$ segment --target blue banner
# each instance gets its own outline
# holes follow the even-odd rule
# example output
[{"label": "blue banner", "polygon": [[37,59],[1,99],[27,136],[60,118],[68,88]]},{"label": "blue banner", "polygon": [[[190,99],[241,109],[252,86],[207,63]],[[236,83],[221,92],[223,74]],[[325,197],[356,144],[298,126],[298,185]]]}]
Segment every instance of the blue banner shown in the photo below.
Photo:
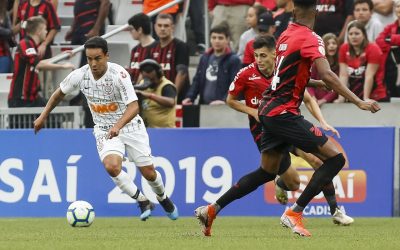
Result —
[{"label": "blue banner", "polygon": [[[119,191],[108,175],[98,157],[94,138],[91,130],[44,130],[35,136],[32,130],[2,130],[0,134],[1,139],[0,152],[0,217],[45,217],[64,216],[70,202],[77,200],[86,200],[92,204],[98,216],[136,216],[140,213],[134,200]],[[260,157],[248,129],[148,129],[156,168],[163,176],[167,195],[171,197],[177,205],[182,216],[192,216],[196,207],[213,202],[225,192],[243,175],[258,168]],[[348,160],[348,164],[334,180],[338,200],[350,216],[392,216],[393,208],[394,128],[340,128],[342,138],[336,140],[342,148]],[[220,215],[267,216],[280,216],[285,209],[275,201],[272,183],[260,188],[253,193],[232,203]],[[302,191],[314,171],[302,159],[292,158],[293,166],[297,168],[302,182],[299,191],[289,193],[290,201],[295,201]],[[155,197],[147,183],[140,175],[133,163],[125,161],[123,166],[148,198],[157,203]],[[318,216],[329,215],[328,207],[323,197],[319,194],[305,210],[305,215]],[[153,215],[164,215],[162,208],[157,206]]]}]

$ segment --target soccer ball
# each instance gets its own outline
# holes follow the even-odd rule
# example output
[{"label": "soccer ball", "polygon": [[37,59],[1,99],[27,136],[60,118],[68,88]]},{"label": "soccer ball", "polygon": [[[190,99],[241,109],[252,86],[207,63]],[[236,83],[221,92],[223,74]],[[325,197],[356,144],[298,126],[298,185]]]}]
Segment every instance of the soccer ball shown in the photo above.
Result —
[{"label": "soccer ball", "polygon": [[69,205],[66,216],[67,218],[68,223],[73,227],[87,227],[91,225],[94,220],[95,216],[95,213],[93,208],[91,204],[85,201],[76,201],[72,203]]}]

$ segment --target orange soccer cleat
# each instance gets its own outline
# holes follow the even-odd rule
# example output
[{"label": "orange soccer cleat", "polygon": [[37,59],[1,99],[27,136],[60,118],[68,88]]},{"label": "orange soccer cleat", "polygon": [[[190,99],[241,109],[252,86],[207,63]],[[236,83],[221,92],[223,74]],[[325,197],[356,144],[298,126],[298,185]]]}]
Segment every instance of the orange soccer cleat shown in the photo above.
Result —
[{"label": "orange soccer cleat", "polygon": [[294,212],[289,208],[282,215],[280,220],[282,225],[291,229],[295,233],[300,235],[301,236],[309,237],[312,235],[311,234],[308,230],[304,228],[303,221],[303,216],[302,212]]},{"label": "orange soccer cleat", "polygon": [[205,236],[211,236],[211,227],[213,222],[216,217],[216,211],[214,206],[210,204],[211,205],[198,207],[195,211],[195,215],[196,217],[199,221],[199,223],[202,227],[202,232],[203,232]]}]

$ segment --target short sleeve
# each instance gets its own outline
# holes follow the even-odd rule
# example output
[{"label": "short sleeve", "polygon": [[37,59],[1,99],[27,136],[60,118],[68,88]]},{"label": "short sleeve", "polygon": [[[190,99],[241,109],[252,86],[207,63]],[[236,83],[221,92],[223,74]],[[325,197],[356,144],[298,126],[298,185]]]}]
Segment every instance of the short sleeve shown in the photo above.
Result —
[{"label": "short sleeve", "polygon": [[189,64],[189,55],[188,48],[187,44],[183,42],[178,40],[176,43],[176,50],[175,65],[178,67],[183,65],[184,66],[188,66]]},{"label": "short sleeve", "polygon": [[29,64],[35,66],[40,62],[39,57],[36,49],[28,42],[22,42],[19,46],[20,53],[21,55],[21,59],[25,61]]},{"label": "short sleeve", "polygon": [[73,71],[60,83],[60,88],[63,94],[71,94],[79,88],[80,81],[81,81],[83,77],[83,73],[81,69],[77,69]]},{"label": "short sleeve", "polygon": [[46,22],[47,20],[48,29],[53,29],[60,30],[60,21],[57,14],[53,4],[50,2],[48,2],[47,5],[47,15]]},{"label": "short sleeve", "polygon": [[300,53],[303,58],[307,58],[313,61],[319,58],[324,57],[325,57],[325,46],[323,41],[318,35],[314,34],[314,35],[304,41],[303,45],[302,45]]},{"label": "short sleeve", "polygon": [[123,102],[127,105],[132,102],[137,101],[138,99],[133,86],[131,80],[129,73],[122,67],[121,66],[118,70],[118,88]]},{"label": "short sleeve", "polygon": [[246,79],[244,71],[239,71],[236,75],[229,87],[229,94],[235,96],[239,96],[243,91],[245,87],[245,83]]},{"label": "short sleeve", "polygon": [[348,51],[348,45],[347,43],[342,45],[341,46],[339,50],[339,63],[347,63],[346,59],[346,55]]},{"label": "short sleeve", "polygon": [[367,63],[376,64],[380,64],[381,62],[382,56],[382,52],[380,48],[375,44],[369,44],[366,50],[366,55]]}]

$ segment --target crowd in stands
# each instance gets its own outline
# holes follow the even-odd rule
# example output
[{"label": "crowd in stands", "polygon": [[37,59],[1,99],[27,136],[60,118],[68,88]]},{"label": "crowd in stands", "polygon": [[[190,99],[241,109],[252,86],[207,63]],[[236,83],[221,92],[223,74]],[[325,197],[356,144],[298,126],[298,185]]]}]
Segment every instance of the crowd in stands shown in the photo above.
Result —
[{"label": "crowd in stands", "polygon": [[[254,61],[252,44],[257,36],[271,35],[278,39],[287,26],[294,21],[292,0],[208,0],[208,11],[202,1],[191,0],[188,11],[195,42],[195,55],[201,55],[193,79],[189,77],[189,54],[191,50],[186,42],[174,37],[174,25],[183,5],[175,5],[150,19],[146,14],[172,0],[143,0],[143,12],[125,18],[131,27],[132,39],[138,40],[138,45],[133,48],[130,57],[130,65],[126,65],[134,85],[142,85],[151,78],[154,82],[150,87],[138,90],[141,101],[141,112],[161,112],[168,117],[167,122],[161,125],[156,121],[149,122],[152,127],[173,127],[172,118],[176,104],[190,105],[199,103],[212,105],[225,104],[229,86],[240,69]],[[349,88],[361,98],[387,102],[392,97],[400,97],[400,0],[317,0],[318,13],[313,30],[324,39],[326,56],[332,69]],[[40,61],[51,57],[50,45],[62,24],[56,13],[58,0],[0,0],[0,73],[14,72],[8,102],[25,105],[29,95],[29,106],[43,105],[34,98],[39,98],[40,84],[36,81],[29,80],[39,71],[50,67],[38,67]],[[74,19],[65,39],[75,45],[82,45],[88,38],[104,34],[112,4],[111,0],[74,1]],[[347,101],[331,91],[318,89],[308,89],[319,104]],[[36,34],[25,32],[30,18],[40,15],[46,20],[46,35]],[[205,48],[204,14],[206,10],[211,21],[209,36],[210,40],[210,48]],[[319,80],[318,73],[313,66],[312,77]],[[85,107],[82,99],[78,98],[75,102]],[[17,48],[13,58],[11,53],[13,46]],[[87,63],[83,55],[81,65]],[[86,113],[90,115],[89,109],[86,104]],[[21,70],[31,71],[25,75]],[[143,65],[142,61],[152,59]]]}]

